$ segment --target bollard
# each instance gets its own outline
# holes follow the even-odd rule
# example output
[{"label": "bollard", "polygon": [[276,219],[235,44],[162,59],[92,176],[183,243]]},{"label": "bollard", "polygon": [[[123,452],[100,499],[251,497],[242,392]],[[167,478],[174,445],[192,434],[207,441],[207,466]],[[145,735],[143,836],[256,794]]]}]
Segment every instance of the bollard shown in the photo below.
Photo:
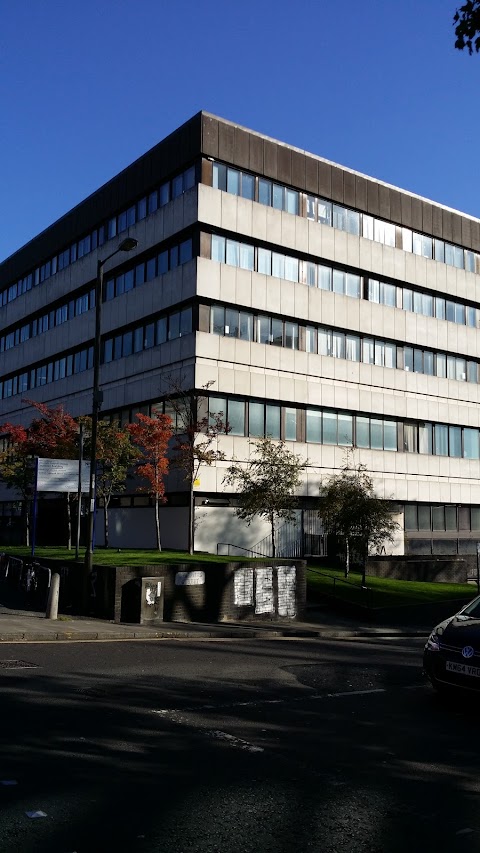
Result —
[{"label": "bollard", "polygon": [[59,588],[60,588],[60,574],[55,572],[52,576],[47,605],[46,618],[56,620],[58,616]]}]

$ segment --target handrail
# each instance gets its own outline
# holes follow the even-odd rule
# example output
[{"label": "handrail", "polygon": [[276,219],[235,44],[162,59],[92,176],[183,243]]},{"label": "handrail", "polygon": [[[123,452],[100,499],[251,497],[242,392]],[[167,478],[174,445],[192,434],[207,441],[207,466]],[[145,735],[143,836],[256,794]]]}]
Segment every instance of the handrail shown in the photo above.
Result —
[{"label": "handrail", "polygon": [[251,549],[244,548],[241,546],[234,545],[233,543],[228,543],[219,542],[217,545],[217,555],[222,556],[231,556],[230,551],[225,555],[219,555],[219,549],[222,545],[228,548],[228,549],[233,548],[237,550],[241,551],[247,554],[250,554],[261,557],[265,557],[267,555],[262,554]]},{"label": "handrail", "polygon": [[349,585],[360,591],[361,596],[365,594],[367,601],[367,608],[372,609],[370,602],[372,595],[372,588],[367,586],[359,586],[355,583],[344,578],[333,576],[330,575],[313,568],[309,568],[309,571],[326,578],[333,582],[333,588],[335,592],[336,583],[342,583],[346,585]]}]

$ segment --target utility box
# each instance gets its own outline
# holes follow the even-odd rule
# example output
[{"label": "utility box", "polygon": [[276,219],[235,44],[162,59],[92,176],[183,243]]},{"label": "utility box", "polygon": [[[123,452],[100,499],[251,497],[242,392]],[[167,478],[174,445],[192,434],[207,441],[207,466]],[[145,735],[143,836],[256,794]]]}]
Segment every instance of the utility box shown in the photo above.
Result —
[{"label": "utility box", "polygon": [[152,625],[158,622],[163,622],[164,602],[164,577],[142,577],[132,579],[122,587],[121,604],[121,621],[139,624]]},{"label": "utility box", "polygon": [[149,578],[141,578],[141,587],[140,610],[140,624],[152,624],[163,621],[164,599],[164,578],[151,577]]}]

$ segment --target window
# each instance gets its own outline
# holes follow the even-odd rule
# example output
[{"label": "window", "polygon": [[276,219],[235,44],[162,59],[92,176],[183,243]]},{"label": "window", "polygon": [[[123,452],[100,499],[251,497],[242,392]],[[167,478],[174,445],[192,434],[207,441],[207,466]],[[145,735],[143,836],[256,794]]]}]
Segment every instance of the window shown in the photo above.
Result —
[{"label": "window", "polygon": [[211,255],[213,260],[223,263],[225,263],[225,238],[214,234],[212,237],[212,244]]},{"label": "window", "polygon": [[338,444],[341,446],[353,446],[353,416],[348,414],[339,412],[337,417],[338,435]]},{"label": "window", "polygon": [[239,312],[234,309],[228,309],[228,307],[225,311],[225,324],[224,335],[232,337],[238,337],[239,331]]},{"label": "window", "polygon": [[406,504],[404,507],[404,524],[405,530],[415,531],[418,529],[417,512],[417,506],[412,504]]},{"label": "window", "polygon": [[258,272],[270,276],[272,273],[272,254],[270,250],[259,248],[258,251]]},{"label": "window", "polygon": [[463,454],[464,458],[473,459],[480,459],[480,434],[478,429],[466,428],[463,431]]},{"label": "window", "polygon": [[323,224],[331,226],[332,224],[332,203],[328,201],[322,199],[318,199],[317,201],[318,221]]},{"label": "window", "polygon": [[408,452],[417,453],[417,426],[414,424],[410,424],[406,423],[403,425],[404,443],[404,451]]},{"label": "window", "polygon": [[297,435],[297,410],[294,408],[285,408],[285,439],[287,440],[296,441]]},{"label": "window", "polygon": [[332,290],[332,268],[319,265],[318,268],[318,287],[323,290],[330,291]]},{"label": "window", "polygon": [[267,404],[265,408],[266,412],[266,416],[265,435],[274,439],[280,439],[280,418],[281,410],[279,406]]},{"label": "window", "polygon": [[435,455],[448,456],[448,426],[436,424],[434,429],[435,445]]},{"label": "window", "polygon": [[306,442],[321,443],[322,439],[322,415],[320,411],[310,410],[307,409],[306,414]]},{"label": "window", "polygon": [[361,342],[358,336],[346,334],[346,338],[345,351],[345,356],[348,360],[358,362],[360,361]]},{"label": "window", "polygon": [[356,446],[363,448],[370,448],[370,419],[362,416],[357,416],[355,420],[356,424]]},{"label": "window", "polygon": [[245,435],[245,403],[242,401],[229,400],[228,405],[228,412],[227,419],[230,429],[230,435]]},{"label": "window", "polygon": [[330,445],[337,445],[337,414],[333,412],[324,411],[322,417],[323,444]]},{"label": "window", "polygon": [[299,346],[299,329],[297,323],[290,322],[286,321],[285,324],[285,347],[297,350]]},{"label": "window", "polygon": [[265,408],[263,403],[261,403],[250,401],[249,406],[249,436],[256,437],[263,437],[265,433],[264,418]]}]

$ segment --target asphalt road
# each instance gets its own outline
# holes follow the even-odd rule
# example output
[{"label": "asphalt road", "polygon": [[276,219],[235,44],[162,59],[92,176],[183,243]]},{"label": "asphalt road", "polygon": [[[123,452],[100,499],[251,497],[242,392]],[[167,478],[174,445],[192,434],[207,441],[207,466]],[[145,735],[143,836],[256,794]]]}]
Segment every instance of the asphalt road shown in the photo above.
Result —
[{"label": "asphalt road", "polygon": [[[469,699],[447,704],[439,700],[421,676],[421,640],[376,641],[274,640],[264,641],[140,642],[1,645],[0,650],[1,708],[0,797],[0,849],[1,853],[79,853],[101,851],[138,851],[166,853],[288,853],[310,851],[325,853],[381,853],[480,850],[478,706]],[[46,816],[28,817],[25,813],[39,811]]]}]

